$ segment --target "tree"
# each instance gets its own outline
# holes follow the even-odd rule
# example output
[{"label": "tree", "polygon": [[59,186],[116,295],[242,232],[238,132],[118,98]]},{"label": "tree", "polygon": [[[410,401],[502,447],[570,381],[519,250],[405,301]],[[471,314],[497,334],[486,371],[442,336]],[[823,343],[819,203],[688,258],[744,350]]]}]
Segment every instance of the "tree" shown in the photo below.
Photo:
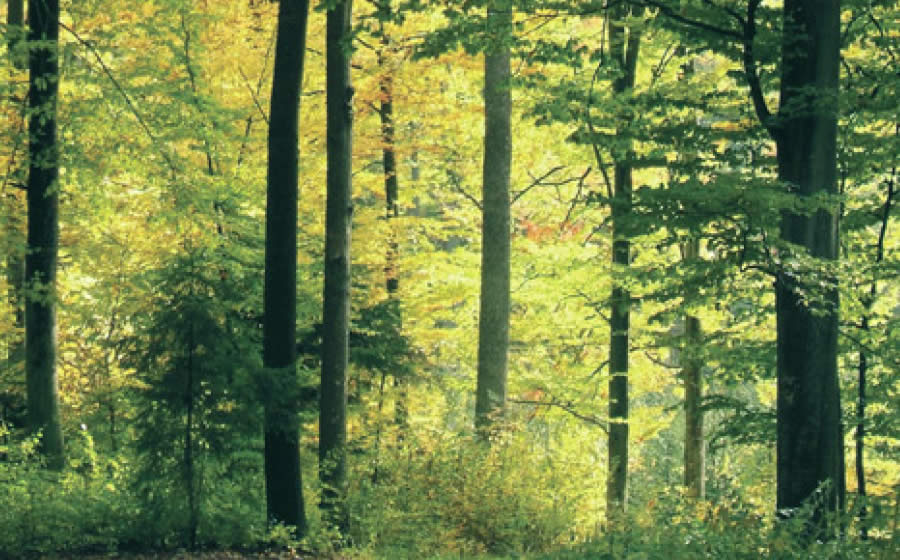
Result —
[{"label": "tree", "polygon": [[[787,198],[770,203],[781,205],[781,245],[771,257],[774,262],[776,304],[777,404],[777,477],[776,504],[779,511],[788,516],[813,497],[813,521],[821,522],[826,511],[844,507],[844,462],[840,415],[840,395],[837,373],[838,292],[831,262],[837,258],[838,234],[836,214],[828,197],[837,193],[836,168],[836,108],[840,47],[840,1],[785,0],[779,22],[777,9],[764,6],[762,0],[748,0],[745,10],[705,2],[696,6],[658,0],[643,0],[633,3],[657,8],[673,25],[689,31],[707,44],[732,57],[736,50],[722,43],[737,42],[743,77],[756,115],[776,145],[777,181],[784,186]],[[761,43],[759,36],[781,23],[781,60],[775,71],[780,77],[780,95],[777,114],[771,114],[766,99],[769,74],[759,69],[775,62],[761,54],[773,52],[773,45]]]},{"label": "tree", "polygon": [[298,125],[308,14],[308,0],[281,0],[279,8],[268,139],[268,159],[263,342],[263,360],[272,377],[265,401],[265,469],[267,513],[270,520],[294,526],[301,535],[306,529],[299,456],[299,426],[295,398],[297,393],[296,350],[298,173]]},{"label": "tree", "polygon": [[[631,295],[627,287],[614,281],[610,300],[609,397],[609,443],[608,448],[609,468],[607,486],[607,511],[610,522],[624,511],[627,497],[628,442],[629,434],[628,362],[629,356],[629,330]],[[632,205],[632,176],[633,142],[628,136],[626,121],[619,130],[624,136],[623,146],[615,153],[612,204],[612,234],[613,242],[612,259],[613,275],[623,276],[630,264],[630,244],[627,223]],[[630,15],[639,16],[643,9],[622,6],[612,11],[609,26],[611,58],[615,61],[619,73],[613,84],[614,95],[629,96],[635,84],[641,35],[640,28],[625,21]],[[628,117],[622,116],[624,122]]]},{"label": "tree", "polygon": [[[786,513],[814,498],[813,521],[822,522],[827,511],[842,510],[844,503],[844,460],[839,387],[837,369],[838,295],[833,275],[812,268],[797,276],[795,264],[806,255],[827,261],[837,259],[838,233],[836,214],[832,206],[819,204],[806,212],[787,210],[782,213],[781,237],[793,250],[780,258],[784,265],[776,275],[777,345],[777,509]],[[778,178],[800,205],[819,196],[837,194],[836,154],[837,95],[840,47],[840,1],[785,0],[784,11],[780,99],[777,117],[773,120],[758,89],[751,88],[757,112],[776,140]],[[815,282],[826,283],[826,289],[810,304],[810,289]],[[748,4],[747,24],[753,26],[755,0]]]},{"label": "tree", "polygon": [[476,396],[476,427],[487,429],[504,411],[506,399],[510,309],[510,176],[512,157],[510,70],[510,39],[512,32],[512,8],[508,1],[496,1],[488,4],[487,29],[497,32],[486,49],[484,65],[484,124],[485,128],[483,170],[481,281],[479,316],[478,361]]},{"label": "tree", "polygon": [[346,446],[347,442],[347,379],[350,308],[350,237],[352,221],[351,176],[353,89],[350,82],[350,52],[348,43],[352,5],[351,0],[343,0],[328,10],[326,28],[327,191],[324,265],[322,357],[319,421],[319,476],[323,485],[322,506],[329,521],[341,529],[346,529],[348,523],[345,499],[347,476]]},{"label": "tree", "polygon": [[58,215],[59,185],[59,145],[57,137],[57,106],[59,71],[58,56],[59,0],[28,0],[29,38],[30,43],[28,108],[29,166],[27,185],[28,226],[25,280],[26,298],[25,307],[26,385],[29,425],[32,432],[42,432],[41,447],[52,469],[61,469],[65,462],[63,437],[59,406],[56,361],[56,284],[59,229]]}]

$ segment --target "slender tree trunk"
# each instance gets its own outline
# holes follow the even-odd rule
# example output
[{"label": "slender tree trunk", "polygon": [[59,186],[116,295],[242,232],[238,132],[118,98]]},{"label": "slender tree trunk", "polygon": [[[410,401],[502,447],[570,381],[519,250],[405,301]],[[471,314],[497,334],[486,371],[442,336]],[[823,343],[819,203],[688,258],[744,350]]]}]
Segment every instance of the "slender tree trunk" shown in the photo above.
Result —
[{"label": "slender tree trunk", "polygon": [[[16,333],[9,337],[7,348],[6,367],[12,378],[18,378],[25,353],[24,342],[19,333],[24,332],[25,324],[23,289],[25,277],[25,254],[26,240],[25,227],[26,205],[24,199],[25,190],[22,179],[23,171],[19,158],[20,150],[25,144],[22,140],[24,129],[24,111],[19,111],[15,117],[13,126],[15,138],[11,150],[10,162],[13,190],[6,195],[4,210],[7,214],[5,252],[6,261],[7,299],[13,314],[13,323]],[[10,64],[9,83],[7,93],[10,102],[21,103],[15,80],[18,73],[26,67],[25,60],[21,55],[19,47],[24,37],[24,0],[9,0],[8,5],[7,32],[7,44]]]},{"label": "slender tree trunk", "polygon": [[[868,350],[861,346],[859,350],[855,442],[855,471],[857,486],[857,494],[863,501],[867,496],[865,472],[865,425],[867,398]],[[875,264],[880,265],[884,259],[884,245],[895,193],[895,185],[896,167],[891,179],[887,183],[887,194],[883,210],[880,230],[876,247]],[[869,314],[878,292],[878,271],[876,267],[868,296],[863,298],[864,311],[860,326],[862,333],[867,334],[870,328]],[[864,500],[859,510],[860,537],[864,540],[868,538],[868,509]]]},{"label": "slender tree trunk", "polygon": [[320,408],[319,476],[322,483],[322,506],[325,517],[339,529],[346,530],[349,521],[345,500],[347,477],[346,447],[347,439],[347,377],[350,304],[350,284],[352,205],[351,173],[352,135],[352,96],[349,53],[345,44],[349,34],[352,5],[351,0],[343,0],[327,12],[326,90],[327,100],[327,183],[326,230],[323,311],[323,333]]},{"label": "slender tree trunk", "polygon": [[495,43],[485,53],[485,127],[483,171],[481,289],[479,316],[479,330],[475,424],[486,435],[491,426],[503,414],[506,400],[510,305],[510,178],[512,156],[510,70],[510,49],[509,42],[512,32],[512,10],[509,2],[497,1],[488,7],[489,29],[496,30]]},{"label": "slender tree trunk", "polygon": [[[810,498],[814,499],[813,522],[821,525],[827,512],[843,509],[845,492],[843,443],[837,365],[838,295],[836,286],[827,288],[823,303],[805,303],[802,292],[811,288],[812,283],[785,271],[779,273],[776,282],[777,350],[777,510],[788,515]],[[804,198],[819,194],[836,194],[836,102],[838,82],[840,32],[840,2],[836,0],[786,0],[784,6],[785,22],[780,100],[776,139],[779,178],[794,195]],[[822,209],[810,214],[783,212],[781,228],[782,239],[806,249],[814,257],[829,260],[837,259],[838,229],[835,212]],[[827,536],[820,525],[813,536]]]},{"label": "slender tree trunk", "polygon": [[[608,522],[612,525],[624,514],[627,498],[627,478],[629,443],[629,411],[628,378],[630,308],[631,293],[619,282],[615,282],[611,293],[609,362],[611,376],[609,382],[609,414],[610,420],[608,450],[607,509]],[[630,160],[633,156],[630,140],[626,140],[626,148],[620,153],[614,154],[614,199],[612,204],[613,268],[614,278],[630,266],[630,244],[626,226],[632,203],[632,170]],[[614,82],[613,90],[616,95],[626,94],[634,87],[640,42],[640,32],[634,28],[627,29],[623,22],[630,9],[623,7],[615,10],[610,26],[610,47],[612,56],[623,72]],[[628,138],[628,131],[623,131],[624,137]]]},{"label": "slender tree trunk", "polygon": [[295,398],[298,390],[296,374],[296,297],[298,190],[298,125],[309,2],[305,0],[280,0],[268,138],[268,158],[263,346],[264,365],[272,375],[271,390],[265,403],[265,471],[268,520],[294,526],[302,536],[306,529],[299,455],[299,423]]},{"label": "slender tree trunk", "polygon": [[[703,418],[703,413],[700,407],[702,396],[702,364],[696,355],[701,339],[701,326],[699,318],[686,314],[684,338],[685,343],[682,355],[683,363],[682,373],[685,387],[685,421],[684,480],[688,496],[697,499],[703,499],[705,495],[705,448]],[[688,242],[685,247],[685,260],[690,262],[699,258],[699,240],[695,239]]]},{"label": "slender tree trunk", "polygon": [[59,229],[58,218],[58,161],[59,149],[56,128],[59,69],[58,64],[58,28],[60,11],[58,0],[28,0],[29,40],[40,44],[31,48],[29,58],[30,75],[28,104],[29,170],[27,185],[28,226],[25,282],[29,293],[25,303],[26,359],[26,384],[29,425],[32,432],[42,431],[41,448],[51,468],[61,469],[65,462],[63,436],[59,409],[56,361],[57,342],[56,307],[56,277]]},{"label": "slender tree trunk", "polygon": [[[867,373],[868,363],[866,351],[861,348],[859,352],[858,371],[858,389],[856,415],[855,446],[855,471],[857,486],[857,493],[860,499],[865,500],[867,496],[864,457],[865,425]],[[864,501],[858,512],[860,537],[864,540],[868,539],[868,508]],[[868,316],[864,316],[862,322],[862,330],[866,332],[869,328]]]},{"label": "slender tree trunk", "polygon": [[[385,281],[388,298],[395,300],[399,288],[399,276],[397,268],[399,245],[395,222],[399,215],[399,181],[396,156],[395,124],[393,114],[393,69],[389,68],[390,61],[386,58],[391,49],[391,40],[382,27],[380,49],[378,55],[378,64],[381,71],[379,86],[381,97],[379,111],[381,123],[382,147],[386,205],[385,216],[388,223],[388,237],[385,272]],[[394,386],[397,393],[395,407],[394,421],[401,431],[401,438],[408,419],[408,380],[401,377],[394,377]],[[382,0],[381,8],[385,15],[390,15],[392,10],[391,0]],[[399,302],[395,301],[398,325],[403,323],[399,308]]]}]

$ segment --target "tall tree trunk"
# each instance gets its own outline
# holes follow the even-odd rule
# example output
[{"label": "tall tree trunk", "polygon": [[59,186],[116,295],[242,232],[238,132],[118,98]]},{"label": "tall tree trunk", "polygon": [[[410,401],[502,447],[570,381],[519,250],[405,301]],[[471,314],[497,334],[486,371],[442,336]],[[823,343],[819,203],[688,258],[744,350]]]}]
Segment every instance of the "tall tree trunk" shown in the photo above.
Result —
[{"label": "tall tree trunk", "polygon": [[493,423],[502,415],[506,402],[510,304],[510,175],[512,159],[510,69],[510,40],[512,32],[512,11],[509,1],[495,1],[488,6],[488,27],[496,33],[493,44],[486,53],[484,70],[485,128],[483,169],[482,234],[481,280],[475,424],[485,435]]},{"label": "tall tree trunk", "polygon": [[350,82],[350,59],[345,43],[349,36],[352,5],[351,0],[343,0],[327,12],[326,88],[327,104],[327,187],[323,314],[323,331],[320,409],[319,475],[323,486],[322,505],[325,517],[339,529],[346,529],[349,521],[345,501],[347,468],[346,461],[347,426],[347,377],[350,304],[350,284],[352,205],[351,173],[352,137],[352,105],[353,89]]},{"label": "tall tree trunk", "polygon": [[295,526],[301,536],[306,530],[299,455],[299,423],[295,398],[298,390],[296,371],[296,297],[298,190],[298,125],[309,2],[305,0],[281,0],[279,7],[268,138],[268,158],[263,345],[264,364],[272,376],[271,390],[265,403],[265,469],[267,512],[269,520]]},{"label": "tall tree trunk", "polygon": [[[685,438],[684,461],[684,482],[689,497],[702,500],[705,496],[705,448],[703,418],[703,413],[700,406],[702,398],[702,364],[696,355],[701,337],[701,326],[699,318],[689,314],[685,316],[684,349],[682,355],[683,363],[682,372],[685,390]],[[685,262],[691,262],[699,258],[699,239],[693,239],[686,243],[684,257]]]},{"label": "tall tree trunk", "polygon": [[[608,520],[611,526],[624,514],[627,498],[627,477],[629,442],[629,411],[628,378],[630,307],[631,293],[616,281],[612,290],[610,305],[610,347],[609,414],[610,420],[608,450],[607,507]],[[632,203],[632,169],[630,161],[633,155],[630,138],[624,150],[614,155],[614,188],[612,208],[612,227],[613,245],[612,260],[614,275],[622,274],[630,264],[630,244],[626,226]],[[621,70],[621,76],[614,81],[613,92],[617,95],[627,94],[634,87],[640,42],[640,30],[626,28],[623,21],[629,13],[629,8],[622,7],[615,10],[610,25],[610,47],[612,56]],[[623,133],[626,139],[629,133],[626,129]]]},{"label": "tall tree trunk", "polygon": [[29,425],[32,432],[42,431],[41,447],[50,468],[61,469],[65,462],[63,436],[59,409],[56,361],[57,342],[56,309],[56,277],[59,229],[58,218],[59,165],[58,161],[59,149],[56,130],[59,69],[58,64],[58,30],[60,10],[58,0],[28,0],[29,28],[28,37],[33,43],[29,56],[30,69],[28,102],[29,170],[27,185],[28,224],[25,280],[28,294],[25,305],[26,357],[26,385]]},{"label": "tall tree trunk", "polygon": [[[809,499],[814,498],[813,521],[821,524],[827,512],[843,509],[845,492],[844,459],[837,363],[838,297],[836,286],[827,289],[823,304],[804,302],[803,292],[811,288],[813,283],[782,270],[776,279],[777,353],[777,510],[788,514]],[[836,194],[836,121],[840,34],[840,0],[786,0],[784,6],[785,22],[782,59],[782,76],[776,138],[779,179],[787,185],[790,192],[803,199],[818,194]],[[781,239],[806,249],[813,257],[829,260],[837,258],[838,230],[836,212],[821,209],[811,214],[783,212],[781,227]]]}]

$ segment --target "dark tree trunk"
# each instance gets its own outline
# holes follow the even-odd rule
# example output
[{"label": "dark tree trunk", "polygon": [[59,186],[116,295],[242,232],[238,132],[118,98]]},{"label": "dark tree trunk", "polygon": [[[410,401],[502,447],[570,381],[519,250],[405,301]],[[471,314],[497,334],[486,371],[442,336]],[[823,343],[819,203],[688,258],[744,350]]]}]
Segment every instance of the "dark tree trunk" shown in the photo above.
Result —
[{"label": "dark tree trunk", "polygon": [[25,282],[29,293],[25,305],[26,357],[26,384],[29,425],[32,432],[42,431],[41,448],[51,468],[60,470],[65,463],[63,437],[59,408],[56,360],[56,277],[59,227],[58,222],[58,161],[59,149],[56,130],[58,83],[58,30],[60,10],[58,0],[28,0],[29,40],[41,44],[31,48],[29,58],[30,75],[28,101],[29,171],[27,185],[28,226]]},{"label": "dark tree trunk", "polygon": [[[827,512],[843,509],[845,495],[843,446],[837,364],[838,296],[836,285],[819,294],[824,303],[805,303],[802,292],[812,290],[813,282],[782,269],[776,281],[777,346],[777,509],[786,516],[810,499],[814,499],[813,522],[819,525]],[[786,0],[780,102],[776,134],[779,179],[798,197],[805,198],[819,194],[836,194],[836,101],[838,81],[840,30],[840,2],[836,0]],[[813,257],[830,260],[837,258],[838,226],[835,212],[822,209],[810,214],[783,212],[781,228],[781,239],[806,249]],[[781,255],[783,261],[791,256]]]},{"label": "dark tree trunk", "polygon": [[[627,478],[629,443],[629,410],[628,377],[630,305],[631,296],[629,291],[616,281],[611,293],[609,363],[611,376],[608,384],[610,421],[608,449],[607,510],[608,521],[612,524],[624,513],[627,499]],[[630,265],[630,244],[626,226],[632,203],[632,172],[630,160],[633,156],[630,140],[626,140],[626,147],[622,152],[614,154],[614,189],[612,207],[612,226],[613,246],[612,261],[614,278]],[[612,56],[623,72],[613,85],[613,92],[617,95],[626,94],[634,87],[640,42],[640,32],[633,28],[627,29],[622,22],[629,13],[628,7],[615,10],[610,26],[610,47]],[[628,131],[624,131],[624,137],[628,138]]]},{"label": "dark tree trunk", "polygon": [[487,433],[490,427],[502,415],[506,402],[510,304],[510,174],[512,157],[510,71],[510,48],[508,42],[512,32],[512,10],[507,2],[497,2],[489,8],[489,28],[496,32],[494,45],[485,53],[485,127],[483,171],[481,289],[480,304],[475,422],[477,428]]},{"label": "dark tree trunk", "polygon": [[319,475],[323,486],[322,495],[323,514],[333,525],[343,530],[347,528],[349,520],[345,501],[347,468],[346,459],[347,427],[347,377],[350,304],[350,239],[352,220],[351,175],[353,90],[350,81],[350,62],[346,42],[349,34],[351,15],[351,0],[343,0],[327,12],[326,90],[327,100],[327,188],[323,310],[323,333],[320,408]]},{"label": "dark tree trunk", "polygon": [[294,526],[302,536],[306,529],[299,456],[299,421],[297,416],[296,339],[296,291],[298,192],[298,124],[309,4],[307,0],[280,0],[268,138],[268,160],[263,343],[264,364],[271,376],[270,391],[265,403],[265,471],[268,520]]}]

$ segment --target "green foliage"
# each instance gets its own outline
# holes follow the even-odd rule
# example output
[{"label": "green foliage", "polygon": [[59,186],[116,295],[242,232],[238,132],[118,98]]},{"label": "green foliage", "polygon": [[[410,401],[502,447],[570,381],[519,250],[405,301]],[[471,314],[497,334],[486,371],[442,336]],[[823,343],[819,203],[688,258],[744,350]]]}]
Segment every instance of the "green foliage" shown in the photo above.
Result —
[{"label": "green foliage", "polygon": [[[556,469],[550,452],[541,452],[532,435],[526,432],[501,433],[489,447],[472,435],[436,434],[432,437],[412,439],[383,451],[377,481],[363,475],[369,470],[364,468],[355,479],[350,495],[353,521],[352,540],[380,557],[419,558],[441,553],[460,555],[525,553],[546,550],[572,537],[578,511],[584,504],[577,471]],[[363,456],[359,466],[368,466],[368,457]]]},{"label": "green foliage", "polygon": [[217,271],[216,263],[199,251],[177,258],[164,269],[148,273],[147,281],[155,286],[157,307],[138,324],[131,359],[143,385],[137,390],[138,408],[134,424],[137,457],[134,482],[149,532],[141,539],[164,547],[212,543],[228,546],[244,543],[261,530],[261,458],[260,449],[261,417],[254,376],[259,369],[256,340],[248,324],[238,313],[245,294],[235,281]]},{"label": "green foliage", "polygon": [[[115,550],[129,541],[137,504],[128,497],[126,470],[117,459],[102,456],[94,450],[93,441],[89,433],[81,432],[69,438],[68,467],[63,474],[49,472],[43,467],[41,456],[36,453],[37,437],[6,443],[0,446],[0,515],[0,559],[14,559],[68,552],[105,552]],[[5,439],[7,434],[4,427],[0,425],[0,435]]]},{"label": "green foliage", "polygon": [[[619,559],[641,560],[651,558],[665,558],[688,560],[712,558],[802,560],[865,558],[882,559],[893,558],[900,549],[900,543],[885,539],[861,540],[850,537],[819,541],[804,546],[801,536],[807,529],[811,508],[804,509],[788,520],[776,520],[773,516],[760,514],[754,507],[738,497],[721,496],[710,502],[692,502],[676,491],[670,491],[649,502],[643,511],[633,515],[626,529],[608,532],[586,544],[536,557],[542,560]],[[848,523],[851,519],[849,515],[837,522],[835,526]]]}]

